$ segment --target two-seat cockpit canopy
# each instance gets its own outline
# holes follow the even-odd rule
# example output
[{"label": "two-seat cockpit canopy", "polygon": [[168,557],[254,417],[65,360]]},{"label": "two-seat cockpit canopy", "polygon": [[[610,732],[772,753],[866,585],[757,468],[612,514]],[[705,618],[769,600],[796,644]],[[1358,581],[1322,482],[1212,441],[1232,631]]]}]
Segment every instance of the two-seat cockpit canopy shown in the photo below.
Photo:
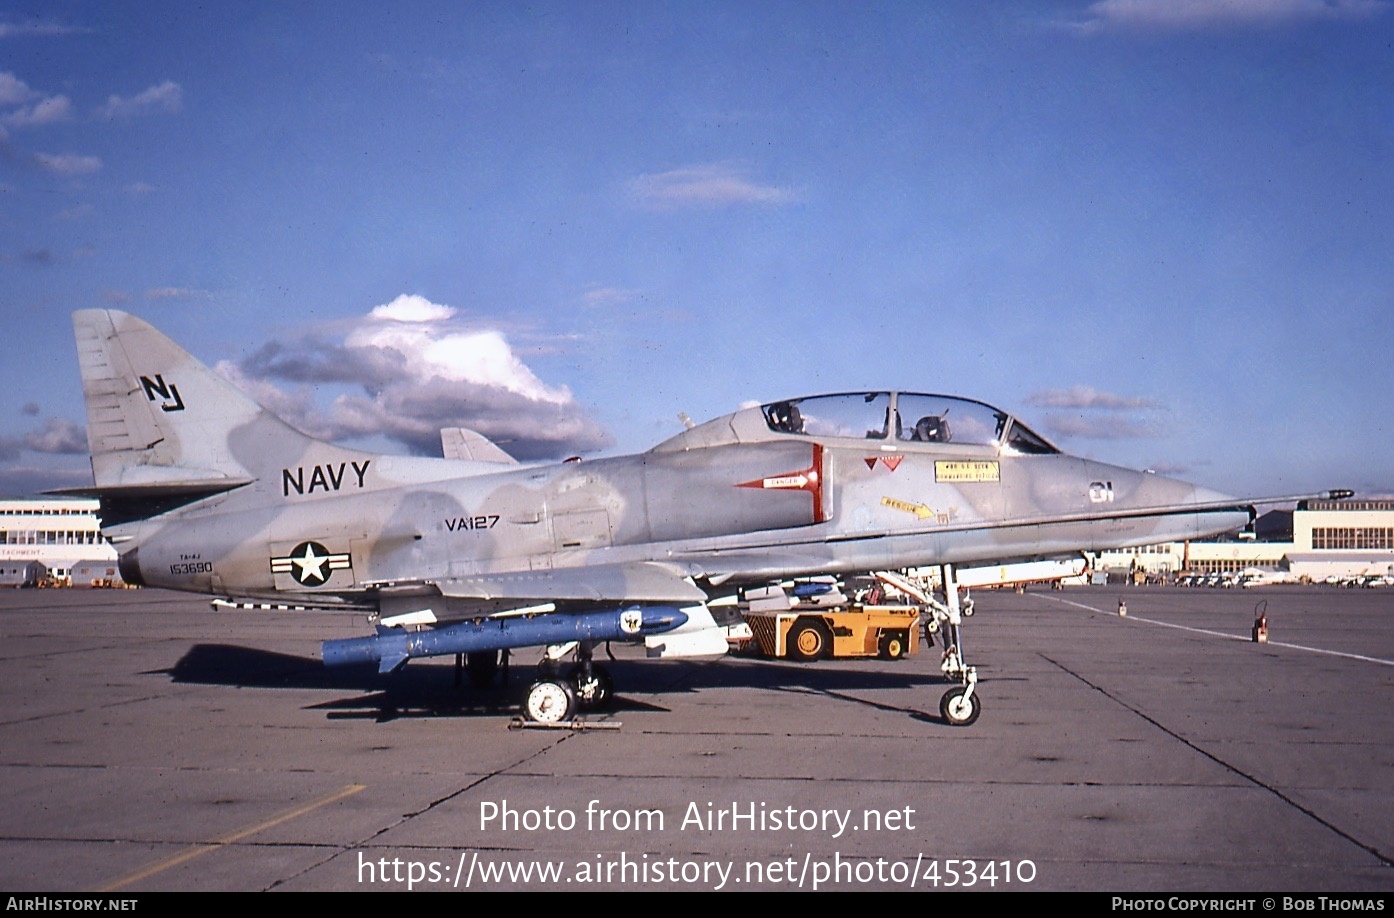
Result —
[{"label": "two-seat cockpit canopy", "polygon": [[1054,454],[1060,451],[1008,413],[981,402],[953,396],[909,392],[875,391],[822,395],[778,401],[742,410],[691,429],[655,449],[681,449],[730,441],[730,433],[738,443],[768,440],[790,435],[820,439],[833,438],[883,441],[887,444],[946,444],[987,447],[1018,454]]}]

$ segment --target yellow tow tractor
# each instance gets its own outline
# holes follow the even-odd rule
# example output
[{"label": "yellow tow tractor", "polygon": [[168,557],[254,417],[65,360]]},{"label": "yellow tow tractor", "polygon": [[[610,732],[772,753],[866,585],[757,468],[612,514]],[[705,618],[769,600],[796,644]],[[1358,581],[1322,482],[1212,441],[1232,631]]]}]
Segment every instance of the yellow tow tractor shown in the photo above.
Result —
[{"label": "yellow tow tractor", "polygon": [[881,657],[892,661],[918,652],[922,606],[910,604],[883,603],[881,590],[864,591],[856,600],[847,597],[832,578],[819,578],[747,592],[741,613],[752,631],[752,641],[764,656],[805,661],[828,659]]}]

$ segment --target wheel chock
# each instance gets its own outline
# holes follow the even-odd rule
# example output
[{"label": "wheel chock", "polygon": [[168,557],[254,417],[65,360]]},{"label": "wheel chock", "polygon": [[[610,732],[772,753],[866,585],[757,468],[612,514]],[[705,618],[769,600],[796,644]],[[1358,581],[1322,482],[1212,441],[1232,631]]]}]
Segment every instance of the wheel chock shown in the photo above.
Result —
[{"label": "wheel chock", "polygon": [[620,730],[624,724],[618,721],[609,721],[589,722],[581,718],[575,718],[564,722],[548,723],[529,720],[521,715],[512,719],[508,725],[509,730],[533,729],[566,730],[576,732],[591,730]]}]

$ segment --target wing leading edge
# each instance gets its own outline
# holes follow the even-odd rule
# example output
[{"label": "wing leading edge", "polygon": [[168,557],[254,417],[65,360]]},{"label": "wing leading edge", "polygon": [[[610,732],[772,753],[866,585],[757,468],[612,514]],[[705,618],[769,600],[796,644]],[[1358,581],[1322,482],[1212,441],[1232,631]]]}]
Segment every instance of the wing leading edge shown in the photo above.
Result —
[{"label": "wing leading edge", "polygon": [[448,598],[490,601],[509,600],[529,600],[563,602],[644,602],[665,603],[706,601],[707,595],[676,567],[655,562],[641,562],[626,564],[605,564],[580,567],[480,575],[443,580],[435,583],[441,594]]}]

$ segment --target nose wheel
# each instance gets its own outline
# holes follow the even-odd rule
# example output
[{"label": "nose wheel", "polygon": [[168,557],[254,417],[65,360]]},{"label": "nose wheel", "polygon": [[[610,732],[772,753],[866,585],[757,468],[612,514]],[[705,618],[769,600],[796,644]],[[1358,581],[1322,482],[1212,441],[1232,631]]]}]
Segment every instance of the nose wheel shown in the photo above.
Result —
[{"label": "nose wheel", "polygon": [[977,675],[973,674],[973,681],[968,684],[953,687],[942,696],[939,707],[941,718],[952,726],[968,726],[976,722],[981,712],[981,703],[978,695],[974,691]]}]

